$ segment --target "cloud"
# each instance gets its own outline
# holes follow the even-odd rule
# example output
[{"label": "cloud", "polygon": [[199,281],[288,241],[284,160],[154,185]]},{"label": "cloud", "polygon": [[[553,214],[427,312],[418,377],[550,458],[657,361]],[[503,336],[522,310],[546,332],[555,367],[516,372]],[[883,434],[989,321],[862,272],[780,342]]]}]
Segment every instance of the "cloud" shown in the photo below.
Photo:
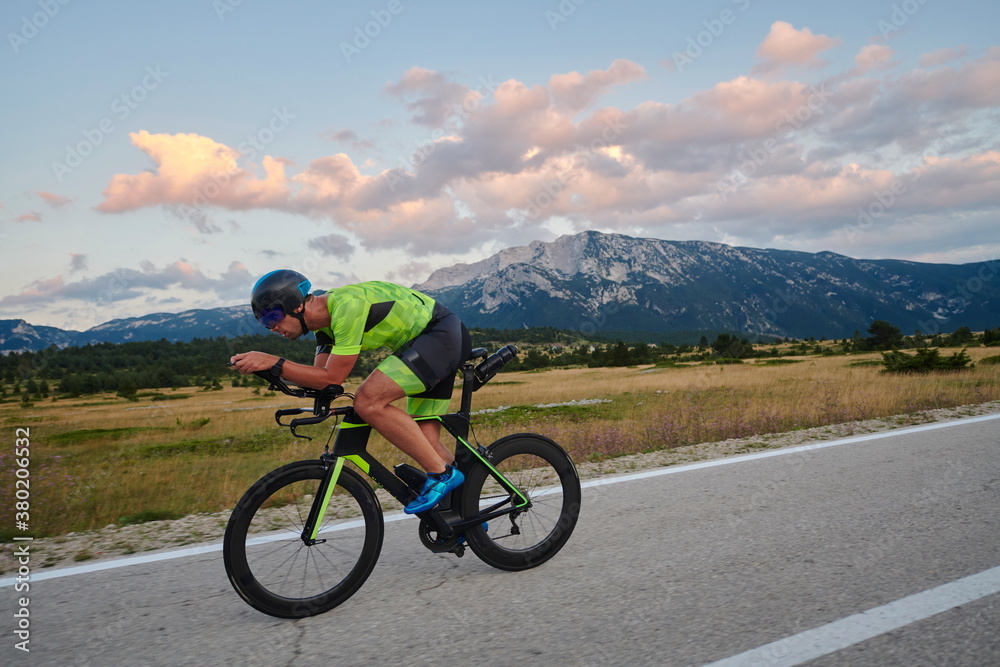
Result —
[{"label": "cloud", "polygon": [[107,213],[117,213],[158,204],[192,207],[217,206],[239,210],[277,205],[287,197],[287,185],[284,173],[286,161],[265,156],[262,161],[265,177],[260,179],[238,163],[239,151],[197,134],[151,134],[145,130],[128,135],[133,144],[153,159],[156,169],[133,175],[121,174],[114,176],[104,192],[104,200],[96,210]]},{"label": "cloud", "polygon": [[65,197],[44,191],[35,191],[35,194],[41,198],[50,206],[54,208],[61,208],[74,201],[74,199]]},{"label": "cloud", "polygon": [[453,115],[458,108],[477,106],[481,97],[480,93],[462,84],[449,81],[446,74],[412,66],[397,82],[385,84],[383,91],[402,100],[417,98],[407,104],[406,108],[414,113],[411,120],[416,124],[434,128],[443,126],[446,119]]},{"label": "cloud", "polygon": [[36,281],[28,285],[21,293],[7,296],[0,300],[0,307],[17,307],[36,304],[39,299],[55,300],[60,299],[78,300],[99,305],[143,297],[153,292],[173,290],[180,288],[221,295],[230,295],[243,292],[253,279],[242,263],[232,262],[226,271],[217,278],[208,277],[183,259],[159,269],[150,262],[142,262],[140,269],[121,268],[94,278],[85,278],[72,282],[67,282],[62,275]]},{"label": "cloud", "polygon": [[884,44],[871,44],[863,47],[855,57],[856,72],[860,74],[874,70],[885,69],[891,65],[890,60],[893,55],[892,49]]},{"label": "cloud", "polygon": [[321,255],[325,256],[334,257],[346,260],[353,254],[354,248],[346,236],[338,234],[330,234],[313,238],[308,241],[307,246],[311,249],[318,251]]},{"label": "cloud", "polygon": [[37,211],[32,211],[16,216],[14,219],[15,222],[42,222],[42,217]]},{"label": "cloud", "polygon": [[828,63],[819,59],[819,54],[840,44],[840,38],[832,38],[822,34],[814,35],[808,26],[798,31],[789,23],[782,21],[776,21],[771,26],[769,33],[757,49],[756,56],[763,61],[756,69],[764,74],[786,66],[799,66],[809,68],[818,68]]},{"label": "cloud", "polygon": [[551,92],[556,105],[572,111],[578,111],[590,105],[614,85],[621,85],[645,77],[647,71],[641,66],[625,59],[616,59],[607,70],[593,70],[584,75],[574,72],[554,75],[550,78],[548,87]]},{"label": "cloud", "polygon": [[70,269],[70,273],[76,273],[80,271],[84,271],[88,269],[88,259],[86,255],[82,254],[73,253],[69,255],[71,259]]},{"label": "cloud", "polygon": [[991,47],[983,56],[958,68],[941,68],[930,70],[917,69],[905,74],[900,78],[898,89],[901,102],[909,104],[932,104],[941,108],[952,109],[997,107],[1000,103],[1000,47]]},{"label": "cloud", "polygon": [[963,46],[956,49],[950,48],[944,48],[936,50],[930,53],[924,54],[920,57],[919,63],[921,67],[928,68],[938,66],[953,60],[964,58],[967,54],[967,47]]},{"label": "cloud", "polygon": [[393,270],[387,273],[386,279],[402,283],[412,284],[417,283],[425,279],[438,267],[428,262],[413,261],[405,264],[399,265]]},{"label": "cloud", "polygon": [[347,129],[333,130],[320,134],[321,137],[347,145],[354,149],[370,149],[375,147],[374,143],[369,140],[361,140],[355,131]]},{"label": "cloud", "polygon": [[[777,237],[831,235],[894,183],[905,182],[909,187],[885,215],[886,223],[927,212],[945,216],[957,208],[987,210],[995,206],[1000,180],[995,163],[995,138],[980,112],[1000,106],[1000,47],[972,61],[891,73],[893,51],[885,45],[868,45],[855,54],[854,67],[824,78],[779,77],[780,67],[799,64],[802,77],[837,40],[779,22],[773,25],[759,52],[770,69],[765,78],[747,72],[674,101],[648,100],[628,109],[598,104],[611,88],[646,76],[641,65],[617,59],[606,69],[552,75],[545,84],[530,85],[514,79],[497,83],[461,113],[460,123],[448,124],[449,105],[460,104],[474,91],[441,73],[414,67],[385,89],[414,113],[413,122],[421,128],[438,124],[427,140],[402,162],[378,173],[362,172],[347,152],[319,156],[300,167],[279,156],[263,156],[263,172],[242,163],[237,151],[201,135],[133,134],[133,143],[151,157],[155,168],[142,174],[113,176],[98,210],[116,212],[154,205],[174,206],[189,220],[192,211],[270,209],[326,221],[331,229],[309,242],[309,248],[332,257],[347,258],[357,243],[368,248],[401,248],[413,255],[466,251],[497,239],[545,234],[551,219],[564,226],[677,236],[710,223],[717,233],[757,238],[764,244]],[[357,135],[341,129],[336,137],[349,143]]]}]

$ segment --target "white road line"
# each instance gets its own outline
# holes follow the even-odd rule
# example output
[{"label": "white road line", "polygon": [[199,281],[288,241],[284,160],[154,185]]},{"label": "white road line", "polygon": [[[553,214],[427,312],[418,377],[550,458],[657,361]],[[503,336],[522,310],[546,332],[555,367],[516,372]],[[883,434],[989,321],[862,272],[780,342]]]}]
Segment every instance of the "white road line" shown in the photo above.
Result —
[{"label": "white road line", "polygon": [[[976,423],[1000,418],[1000,413],[946,422],[942,422],[813,444],[779,449],[751,454],[657,469],[631,474],[603,478],[582,482],[581,487],[586,488],[620,483],[718,466],[734,464],[752,460],[792,454],[836,446]],[[186,548],[178,550],[114,560],[35,573],[31,573],[31,582],[77,575],[128,566],[186,557],[221,551],[221,543]],[[391,522],[406,519],[409,515],[398,513],[385,515],[385,522]],[[0,588],[14,585],[16,577],[0,578]]]},{"label": "white road line", "polygon": [[770,667],[792,667],[827,655],[861,642],[993,594],[1000,593],[1000,566],[901,599],[759,647],[707,665],[704,667],[733,667],[763,665]]}]

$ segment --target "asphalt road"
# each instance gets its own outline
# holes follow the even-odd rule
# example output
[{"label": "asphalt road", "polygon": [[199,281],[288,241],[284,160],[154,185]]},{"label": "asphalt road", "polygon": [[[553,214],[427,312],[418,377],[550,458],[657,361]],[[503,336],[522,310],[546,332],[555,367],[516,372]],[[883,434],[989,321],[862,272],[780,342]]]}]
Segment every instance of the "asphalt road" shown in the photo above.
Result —
[{"label": "asphalt road", "polygon": [[[30,655],[14,649],[18,594],[9,585],[0,590],[4,665],[442,665],[703,665],[755,650],[737,662],[758,665],[795,664],[796,638],[811,630],[824,634],[840,620],[925,592],[932,597],[952,582],[1000,567],[1000,418],[698,469],[667,468],[668,474],[588,487],[578,529],[565,549],[548,564],[528,572],[508,573],[490,569],[469,552],[464,559],[428,553],[418,542],[414,519],[388,523],[384,551],[374,573],[357,596],[325,615],[297,621],[278,620],[258,613],[237,598],[227,581],[219,552],[32,582],[30,592]],[[816,658],[814,665],[1000,665],[1000,594],[995,592]]]}]

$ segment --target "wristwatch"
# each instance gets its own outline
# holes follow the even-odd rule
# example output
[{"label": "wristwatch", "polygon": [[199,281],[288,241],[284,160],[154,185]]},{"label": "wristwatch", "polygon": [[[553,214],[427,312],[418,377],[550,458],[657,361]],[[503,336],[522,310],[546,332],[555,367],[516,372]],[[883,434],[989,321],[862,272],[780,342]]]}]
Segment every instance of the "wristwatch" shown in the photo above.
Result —
[{"label": "wristwatch", "polygon": [[280,377],[281,375],[283,365],[285,362],[285,358],[279,358],[276,362],[270,369],[270,373],[276,376],[276,377]]}]

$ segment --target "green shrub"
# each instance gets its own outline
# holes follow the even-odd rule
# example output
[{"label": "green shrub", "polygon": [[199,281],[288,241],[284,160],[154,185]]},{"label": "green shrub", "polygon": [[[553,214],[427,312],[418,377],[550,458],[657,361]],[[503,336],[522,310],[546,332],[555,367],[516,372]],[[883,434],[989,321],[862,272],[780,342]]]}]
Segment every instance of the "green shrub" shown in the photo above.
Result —
[{"label": "green shrub", "polygon": [[985,365],[995,365],[1000,364],[1000,355],[992,356],[981,359],[979,363]]},{"label": "green shrub", "polygon": [[964,349],[960,352],[953,354],[949,357],[942,357],[939,350],[935,348],[917,349],[915,354],[909,355],[897,350],[883,353],[883,372],[900,373],[923,373],[935,371],[944,371],[968,369],[974,367]]}]

